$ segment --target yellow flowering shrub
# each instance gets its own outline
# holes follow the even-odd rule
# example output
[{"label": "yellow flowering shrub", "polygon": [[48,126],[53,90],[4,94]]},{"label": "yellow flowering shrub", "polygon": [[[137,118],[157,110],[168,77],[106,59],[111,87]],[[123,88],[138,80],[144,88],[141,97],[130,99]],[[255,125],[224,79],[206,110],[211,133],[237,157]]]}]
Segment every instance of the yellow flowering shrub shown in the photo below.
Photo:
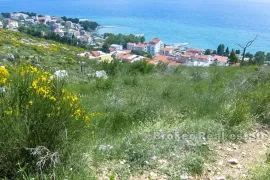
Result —
[{"label": "yellow flowering shrub", "polygon": [[0,67],[0,86],[5,86],[8,80],[9,73],[7,69],[3,67]]},{"label": "yellow flowering shrub", "polygon": [[[0,80],[1,86],[5,86],[5,92],[1,92],[0,101],[0,142],[5,144],[0,147],[0,162],[5,162],[8,166],[0,164],[0,172],[5,172],[3,177],[7,177],[11,174],[16,175],[18,170],[16,168],[18,163],[22,163],[28,169],[34,172],[39,172],[40,168],[36,167],[36,162],[32,162],[35,158],[28,158],[31,154],[26,152],[20,153],[30,148],[43,146],[52,151],[60,154],[62,164],[68,159],[70,153],[70,149],[82,136],[86,138],[89,132],[89,138],[91,135],[89,128],[90,122],[94,114],[89,114],[83,109],[77,96],[69,92],[64,88],[65,82],[52,78],[52,74],[29,65],[21,65],[15,68],[9,67],[6,68],[0,67]],[[44,166],[42,171],[50,168],[50,166]],[[12,180],[15,177],[10,176]],[[0,173],[0,179],[2,178]]]}]

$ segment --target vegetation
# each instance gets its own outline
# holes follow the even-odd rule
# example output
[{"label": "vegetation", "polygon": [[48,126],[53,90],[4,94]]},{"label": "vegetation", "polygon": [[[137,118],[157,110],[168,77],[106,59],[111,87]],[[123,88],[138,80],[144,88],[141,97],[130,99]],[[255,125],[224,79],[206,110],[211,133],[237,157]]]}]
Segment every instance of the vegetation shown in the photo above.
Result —
[{"label": "vegetation", "polygon": [[[270,124],[269,118],[270,72],[268,66],[255,67],[251,66],[241,67],[180,67],[154,66],[149,64],[145,61],[133,63],[122,62],[117,60],[110,63],[94,61],[75,55],[85,50],[80,48],[30,36],[20,33],[3,30],[0,33],[0,63],[6,67],[0,69],[0,85],[6,89],[1,92],[0,127],[0,142],[4,145],[0,147],[0,160],[6,162],[0,165],[0,178],[13,179],[96,179],[106,172],[105,176],[111,178],[128,179],[131,175],[136,176],[143,173],[156,170],[162,175],[166,174],[170,179],[177,179],[184,174],[200,176],[204,171],[204,164],[212,162],[215,155],[210,149],[208,142],[218,143],[218,139],[209,139],[210,135],[216,135],[223,131],[227,141],[230,135],[243,135],[251,129],[255,123]],[[65,80],[50,79],[51,74],[60,69],[65,69],[69,75]],[[94,78],[95,71],[105,70],[108,75],[108,79]],[[269,167],[265,166],[259,177],[268,177]],[[204,133],[203,137],[192,136]],[[160,161],[169,165],[161,166]]]},{"label": "vegetation", "polygon": [[53,40],[64,44],[68,44],[68,45],[81,47],[87,49],[91,49],[91,45],[90,47],[86,42],[80,40],[75,37],[73,36],[75,35],[69,36],[67,35],[61,36],[57,34],[48,27],[48,26],[41,24],[42,25],[38,25],[20,26],[18,29],[20,32],[28,34],[35,37],[44,38],[49,40]]},{"label": "vegetation", "polygon": [[134,54],[146,57],[152,59],[152,55],[148,53],[141,51],[132,50],[132,54]]},{"label": "vegetation", "polygon": [[124,46],[125,49],[127,44],[127,43],[131,42],[132,43],[141,43],[145,42],[145,37],[143,36],[136,36],[132,34],[128,35],[119,34],[117,35],[107,33],[103,36],[106,38],[105,43],[106,44],[110,45],[115,44],[119,44]]}]

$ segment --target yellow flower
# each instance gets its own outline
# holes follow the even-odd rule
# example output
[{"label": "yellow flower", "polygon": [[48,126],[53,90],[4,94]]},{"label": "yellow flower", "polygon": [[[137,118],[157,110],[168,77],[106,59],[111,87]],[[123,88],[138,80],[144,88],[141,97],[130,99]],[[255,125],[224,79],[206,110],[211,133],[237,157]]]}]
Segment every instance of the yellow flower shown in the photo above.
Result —
[{"label": "yellow flower", "polygon": [[41,78],[41,79],[43,82],[47,81],[47,80],[46,76],[42,75]]},{"label": "yellow flower", "polygon": [[32,99],[31,101],[30,99],[29,104],[32,105],[33,103]]},{"label": "yellow flower", "polygon": [[50,100],[55,101],[56,101],[56,98],[52,96],[51,95]]}]

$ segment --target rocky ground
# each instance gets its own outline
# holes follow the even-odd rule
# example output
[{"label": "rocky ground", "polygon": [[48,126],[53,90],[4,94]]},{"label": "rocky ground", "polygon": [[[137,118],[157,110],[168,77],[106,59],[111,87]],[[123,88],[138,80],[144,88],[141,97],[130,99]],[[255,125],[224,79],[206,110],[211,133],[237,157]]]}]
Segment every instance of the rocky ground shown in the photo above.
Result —
[{"label": "rocky ground", "polygon": [[[251,132],[244,141],[238,142],[209,143],[210,149],[215,154],[216,160],[214,163],[205,164],[205,172],[203,176],[197,177],[193,177],[185,174],[179,177],[179,179],[186,180],[226,180],[245,179],[249,178],[251,168],[259,164],[264,163],[266,158],[265,156],[267,152],[270,148],[270,128],[265,126],[259,126]],[[161,175],[158,171],[154,171],[148,172],[148,171],[139,175],[133,176],[128,179],[131,180],[168,180],[171,178],[166,175]],[[168,166],[169,162],[164,159],[160,159],[162,160],[157,160],[159,165],[164,167]],[[103,171],[103,174],[98,178],[101,180],[109,179],[107,171]],[[114,179],[118,179],[117,177]]]}]

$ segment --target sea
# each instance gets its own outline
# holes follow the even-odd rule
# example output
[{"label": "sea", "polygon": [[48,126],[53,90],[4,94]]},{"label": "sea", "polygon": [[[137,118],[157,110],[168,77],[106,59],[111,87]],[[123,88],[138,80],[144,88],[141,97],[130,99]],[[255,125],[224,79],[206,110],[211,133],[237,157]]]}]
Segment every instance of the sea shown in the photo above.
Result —
[{"label": "sea", "polygon": [[248,50],[253,53],[259,51],[270,52],[270,0],[0,0],[0,12],[15,12],[22,11],[37,12],[38,14],[84,18],[97,22],[103,26],[117,26],[114,28],[102,28],[97,31],[102,34],[106,32],[118,34],[118,33],[127,34],[144,34],[147,40],[158,37],[166,44],[190,43],[189,47],[200,48],[207,48],[216,49],[219,44],[224,44],[230,48],[239,49],[238,43],[244,45],[258,34],[258,38]]}]

